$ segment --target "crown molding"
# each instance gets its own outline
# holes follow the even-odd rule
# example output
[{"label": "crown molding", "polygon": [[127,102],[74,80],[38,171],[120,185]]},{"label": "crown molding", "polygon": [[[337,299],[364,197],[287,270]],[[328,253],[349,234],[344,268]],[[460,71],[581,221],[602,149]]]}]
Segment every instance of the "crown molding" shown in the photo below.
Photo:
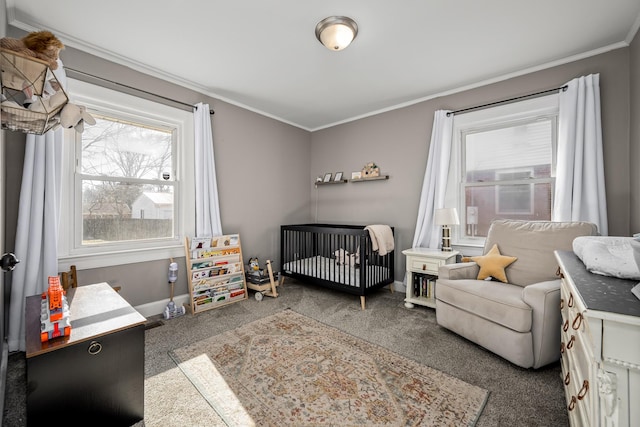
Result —
[{"label": "crown molding", "polygon": [[194,82],[173,74],[159,71],[131,58],[123,56],[71,36],[54,28],[49,28],[30,17],[17,17],[15,11],[15,0],[6,0],[7,6],[7,21],[9,25],[29,32],[45,29],[54,33],[67,45],[145,74],[167,81],[238,107],[300,129],[310,132],[318,131],[410,106],[433,99],[458,93],[507,80],[513,78],[573,62],[621,48],[628,47],[640,28],[640,14],[637,18],[624,41],[619,42],[586,52],[552,61],[539,65],[522,69],[514,72],[475,82],[387,107],[316,127],[310,127],[295,123],[216,93],[205,87]]},{"label": "crown molding", "polygon": [[116,53],[98,46],[76,38],[60,30],[43,25],[35,20],[22,17],[16,17],[15,8],[13,5],[9,6],[9,3],[13,3],[13,0],[8,0],[7,11],[7,16],[8,24],[14,27],[28,32],[46,30],[53,32],[65,45],[69,46],[98,57],[129,68],[142,73],[180,86],[252,112],[307,131],[311,129],[258,109],[216,93],[206,87],[189,80],[173,74],[160,71],[133,59]]}]

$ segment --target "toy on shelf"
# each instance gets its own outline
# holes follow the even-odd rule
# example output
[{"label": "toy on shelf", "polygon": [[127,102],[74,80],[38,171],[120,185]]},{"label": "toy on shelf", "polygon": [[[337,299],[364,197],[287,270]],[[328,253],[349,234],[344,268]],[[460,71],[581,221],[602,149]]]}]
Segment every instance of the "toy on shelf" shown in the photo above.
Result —
[{"label": "toy on shelf", "polygon": [[370,162],[365,165],[361,171],[361,179],[376,177],[380,176],[380,172],[379,167],[374,163],[376,162]]},{"label": "toy on shelf", "polygon": [[47,291],[42,294],[41,307],[41,342],[45,342],[54,338],[65,336],[69,336],[71,332],[71,327],[69,313],[69,308],[65,293],[62,287],[58,276],[50,276],[48,279],[49,286]]},{"label": "toy on shelf", "polygon": [[260,269],[258,258],[250,258],[248,269],[246,273],[247,285],[248,288],[256,291],[255,298],[257,301],[261,301],[264,295],[276,298],[278,296],[277,287],[280,285],[279,280],[275,280],[270,259],[266,261],[266,269]]},{"label": "toy on shelf", "polygon": [[59,51],[64,49],[64,45],[55,35],[48,31],[39,31],[37,32],[31,32],[21,39],[17,39],[9,37],[3,37],[0,41],[0,47],[15,52],[19,53],[25,56],[36,58],[47,63],[52,70],[56,70],[58,66]]}]

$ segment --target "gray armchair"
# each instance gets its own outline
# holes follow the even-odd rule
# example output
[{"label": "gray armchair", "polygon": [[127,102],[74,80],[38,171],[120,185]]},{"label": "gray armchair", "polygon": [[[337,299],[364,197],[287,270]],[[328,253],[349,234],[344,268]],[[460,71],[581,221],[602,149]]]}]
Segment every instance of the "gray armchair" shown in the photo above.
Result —
[{"label": "gray armchair", "polygon": [[554,257],[554,250],[572,250],[572,243],[575,237],[598,234],[596,225],[585,222],[567,222],[496,220],[491,224],[482,254],[486,254],[496,243],[502,255],[517,257],[516,261],[505,269],[509,283],[476,279],[480,268],[475,262],[451,264],[440,267],[436,288],[436,317],[438,324],[468,339],[523,368],[539,368],[559,359],[561,318],[560,309],[560,279],[555,275],[558,267]]}]

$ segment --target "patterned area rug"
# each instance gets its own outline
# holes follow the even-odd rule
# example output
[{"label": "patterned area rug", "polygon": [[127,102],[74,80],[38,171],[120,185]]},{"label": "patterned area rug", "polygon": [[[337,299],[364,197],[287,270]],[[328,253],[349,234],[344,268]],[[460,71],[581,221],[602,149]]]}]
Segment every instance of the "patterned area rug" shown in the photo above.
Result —
[{"label": "patterned area rug", "polygon": [[474,425],[488,398],[488,391],[408,359],[381,347],[359,339],[290,310],[282,312],[188,346],[169,352],[174,361],[226,423],[231,426],[456,426]]}]

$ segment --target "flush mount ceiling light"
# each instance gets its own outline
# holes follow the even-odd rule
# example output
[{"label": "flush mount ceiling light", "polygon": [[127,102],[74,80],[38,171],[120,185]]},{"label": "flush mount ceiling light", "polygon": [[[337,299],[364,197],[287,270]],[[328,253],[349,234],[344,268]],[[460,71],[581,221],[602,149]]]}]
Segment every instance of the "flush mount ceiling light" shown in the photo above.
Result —
[{"label": "flush mount ceiling light", "polygon": [[355,38],[358,31],[358,27],[355,21],[350,18],[342,16],[332,16],[324,19],[317,24],[315,31],[317,39],[327,48],[334,51],[338,51],[347,47]]}]

